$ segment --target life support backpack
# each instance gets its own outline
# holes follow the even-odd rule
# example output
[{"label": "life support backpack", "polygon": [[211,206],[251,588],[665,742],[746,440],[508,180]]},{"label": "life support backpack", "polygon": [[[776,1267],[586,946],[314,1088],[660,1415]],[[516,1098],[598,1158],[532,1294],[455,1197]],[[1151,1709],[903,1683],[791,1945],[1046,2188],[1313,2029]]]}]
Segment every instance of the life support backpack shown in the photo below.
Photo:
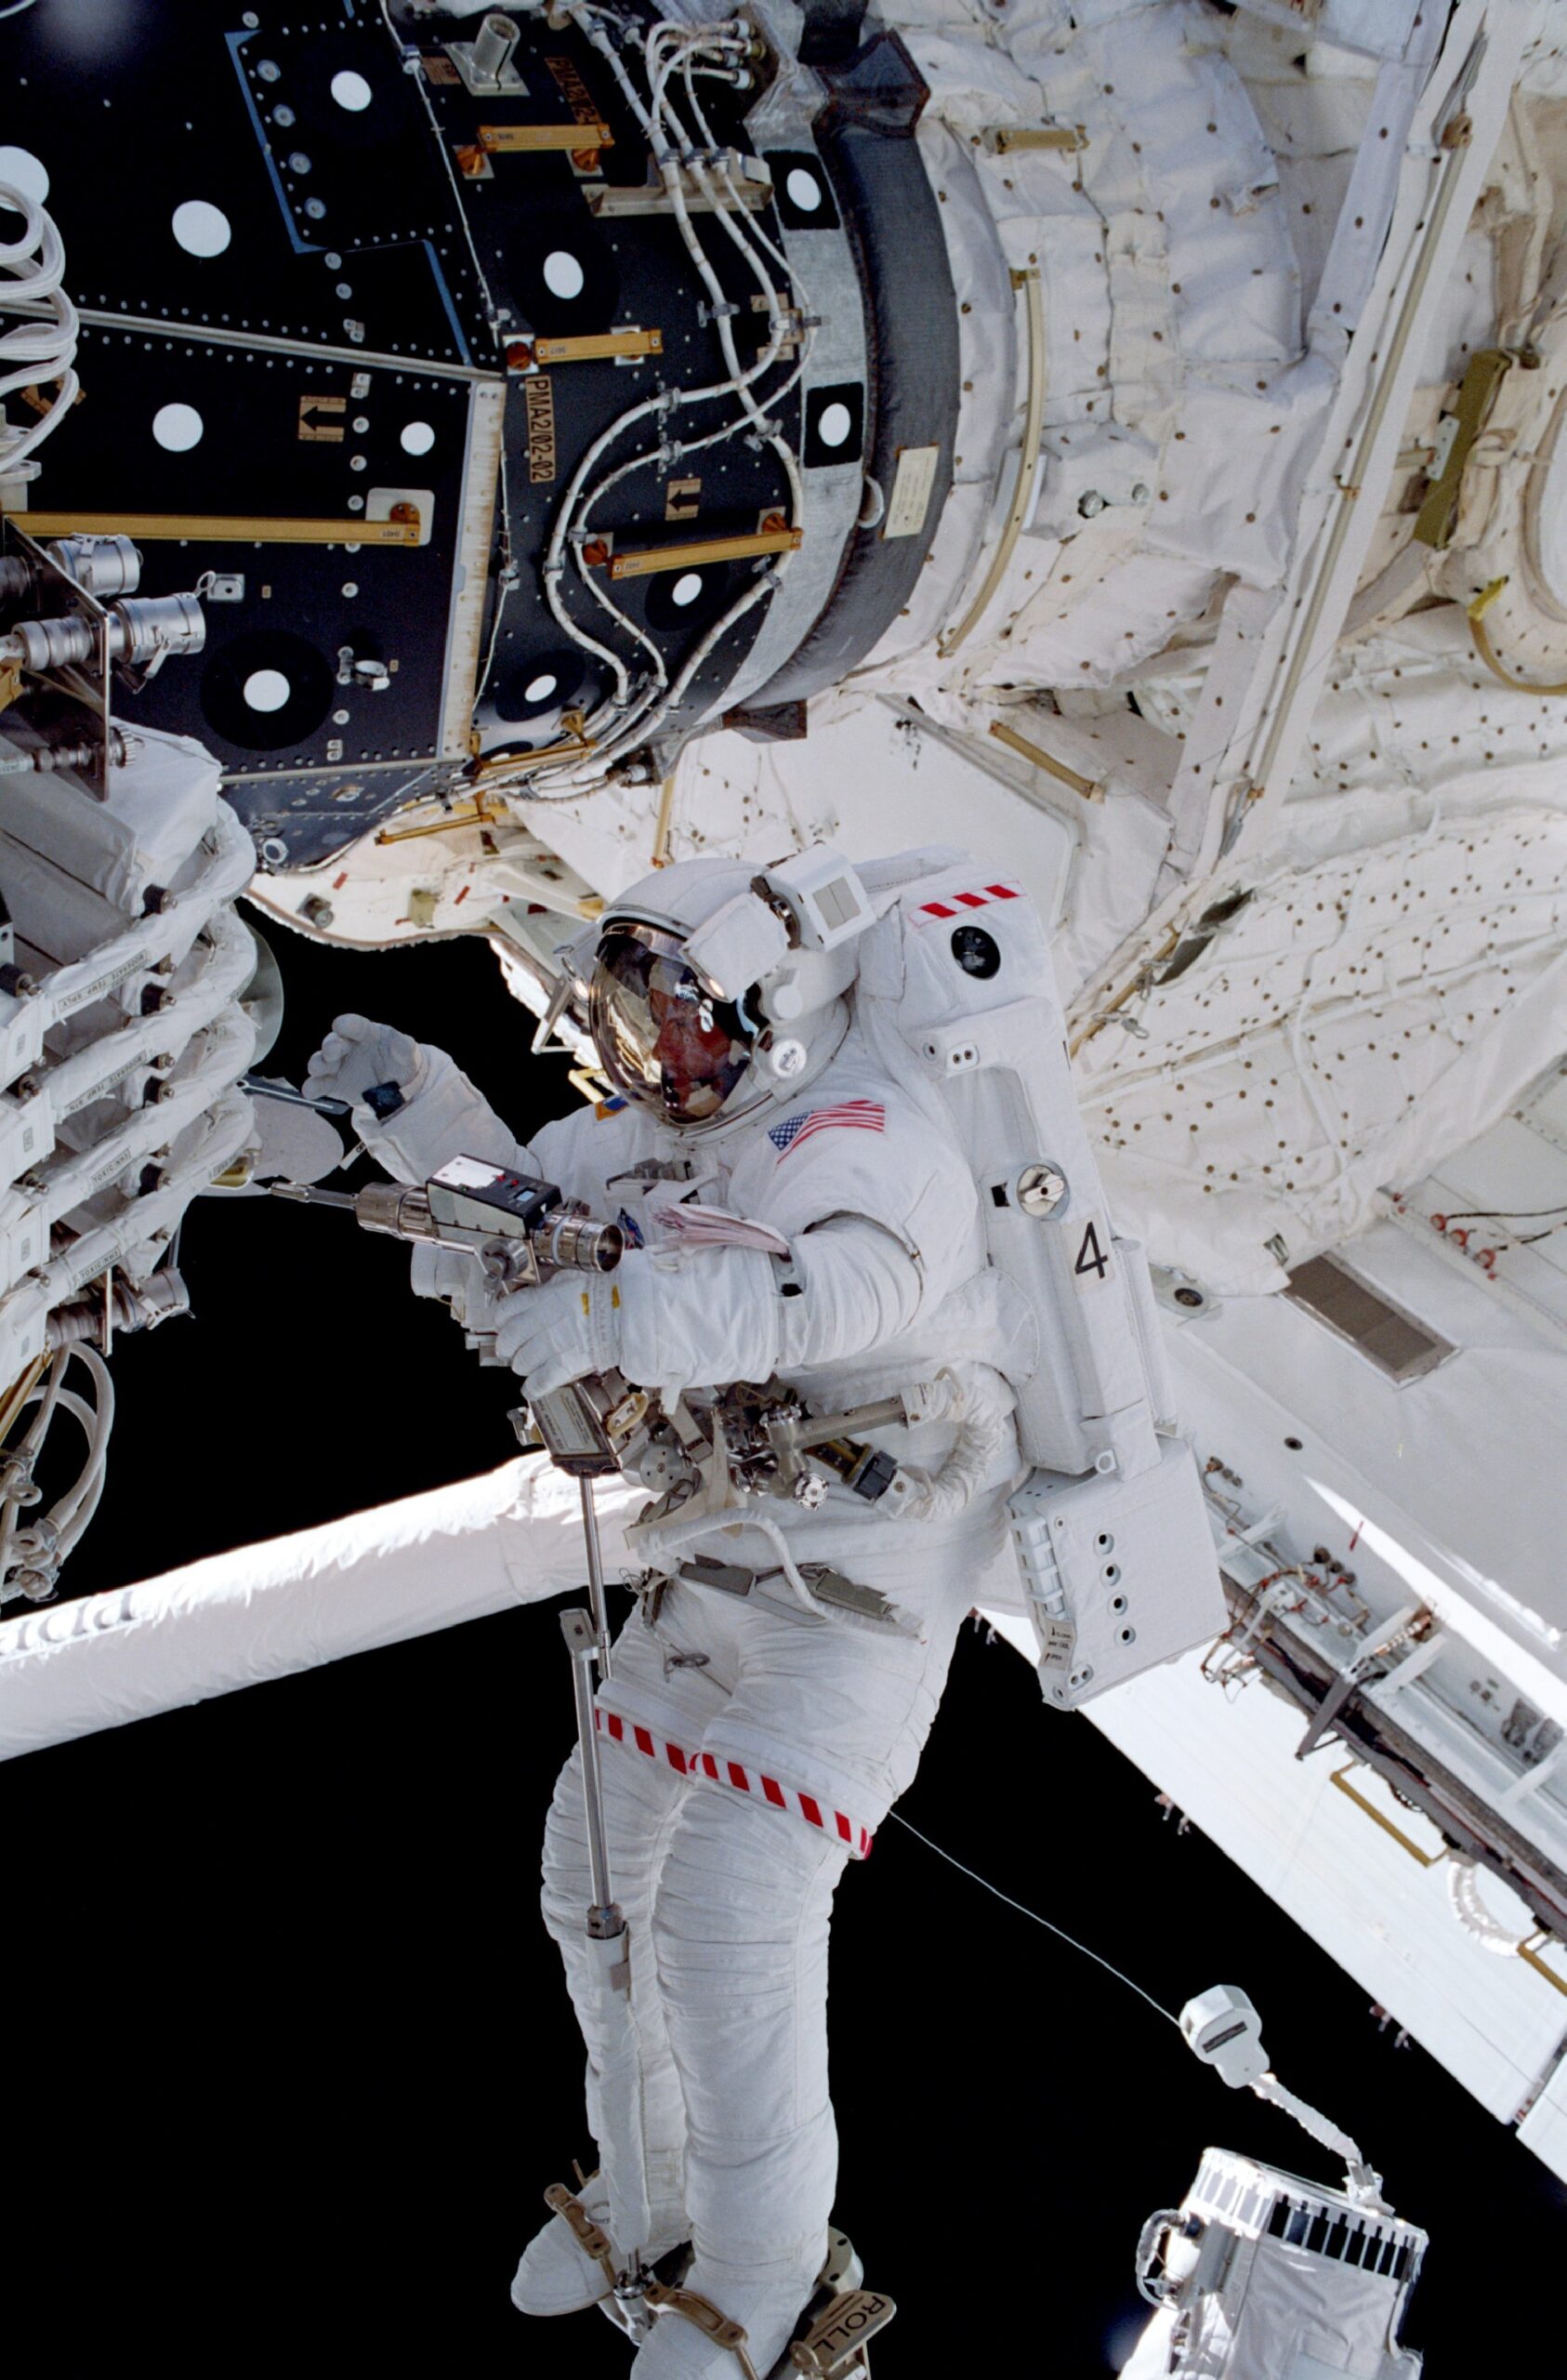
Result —
[{"label": "life support backpack", "polygon": [[1034,1319],[1039,1355],[1032,1373],[1012,1377],[1021,1448],[1032,1474],[1011,1501],[1012,1529],[1039,1643],[1046,1699],[1067,1708],[1220,1632],[1227,1620],[1205,1500],[1191,1445],[1178,1434],[1173,1388],[1142,1247],[1115,1234],[1076,1100],[1048,943],[1035,906],[1016,879],[990,874],[965,858],[902,884],[859,945],[855,1004],[860,1029],[890,1075],[923,1105],[943,1110],[971,1166],[982,1210],[989,1259]]}]

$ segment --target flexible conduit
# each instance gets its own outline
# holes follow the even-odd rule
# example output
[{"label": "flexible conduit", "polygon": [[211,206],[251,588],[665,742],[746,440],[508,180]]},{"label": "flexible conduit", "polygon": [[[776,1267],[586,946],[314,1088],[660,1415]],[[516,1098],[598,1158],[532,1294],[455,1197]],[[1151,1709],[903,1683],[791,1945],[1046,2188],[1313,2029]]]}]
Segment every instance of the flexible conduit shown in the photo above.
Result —
[{"label": "flexible conduit", "polygon": [[1527,680],[1510,670],[1495,651],[1483,623],[1483,614],[1508,583],[1503,575],[1492,581],[1467,607],[1467,616],[1475,653],[1494,676],[1509,689],[1539,698],[1567,696],[1567,682],[1539,683]]}]

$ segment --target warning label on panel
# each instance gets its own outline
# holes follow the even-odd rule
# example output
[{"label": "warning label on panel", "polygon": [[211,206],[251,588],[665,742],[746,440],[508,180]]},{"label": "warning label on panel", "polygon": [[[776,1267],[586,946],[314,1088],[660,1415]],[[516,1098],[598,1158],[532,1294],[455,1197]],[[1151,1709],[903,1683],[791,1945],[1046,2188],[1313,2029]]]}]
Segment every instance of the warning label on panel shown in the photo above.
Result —
[{"label": "warning label on panel", "polygon": [[924,527],[941,451],[938,443],[901,450],[883,533],[886,540],[917,535]]},{"label": "warning label on panel", "polygon": [[523,382],[530,483],[535,484],[554,482],[558,469],[552,380],[547,375],[539,374],[528,377]]}]

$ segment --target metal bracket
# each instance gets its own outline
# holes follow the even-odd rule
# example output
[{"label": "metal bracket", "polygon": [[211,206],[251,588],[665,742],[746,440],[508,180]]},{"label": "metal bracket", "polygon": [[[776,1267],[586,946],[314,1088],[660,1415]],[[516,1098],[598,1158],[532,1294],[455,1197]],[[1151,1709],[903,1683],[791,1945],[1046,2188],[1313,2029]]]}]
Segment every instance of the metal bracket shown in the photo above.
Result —
[{"label": "metal bracket", "polygon": [[397,503],[386,521],[296,517],[160,515],[129,512],[98,513],[72,510],[29,513],[29,529],[37,536],[49,537],[70,534],[108,536],[122,535],[140,542],[158,540],[303,545],[348,545],[412,548],[421,543],[418,508]]},{"label": "metal bracket", "polygon": [[1416,517],[1413,536],[1415,541],[1439,551],[1446,549],[1455,529],[1462,479],[1472,447],[1491,416],[1502,382],[1517,359],[1506,350],[1491,349],[1476,352],[1466,369],[1452,420],[1455,425],[1441,466]]},{"label": "metal bracket", "polygon": [[560,2184],[549,2186],[544,2194],[546,2205],[565,2221],[583,2252],[599,2264],[605,2274],[608,2287],[612,2290],[618,2279],[611,2242],[607,2235],[587,2215],[580,2201]]},{"label": "metal bracket", "polygon": [[1423,1868],[1430,1868],[1442,1863],[1449,1856],[1446,1847],[1437,1854],[1428,1853],[1352,1785],[1346,1781],[1359,1763],[1352,1761],[1330,1774],[1330,1783],[1353,1803]]},{"label": "metal bracket", "polygon": [[1567,1997],[1567,1978],[1549,1967],[1539,1954],[1543,1948],[1557,1941],[1557,1937],[1542,1930],[1518,1944],[1516,1954],[1559,1991]]},{"label": "metal bracket", "polygon": [[982,147],[986,154],[1002,155],[1016,152],[1041,151],[1073,153],[1087,149],[1089,141],[1085,126],[998,126],[986,127],[981,136]]},{"label": "metal bracket", "polygon": [[728,2348],[735,2358],[744,2380],[762,2380],[747,2351],[747,2334],[742,2326],[729,2319],[708,2299],[696,2292],[654,2282],[645,2292],[646,2302],[657,2307],[661,2313],[673,2313],[687,2320],[720,2347]]},{"label": "metal bracket", "polygon": [[850,2380],[870,2371],[865,2350],[867,2342],[893,2320],[896,2310],[893,2301],[880,2293],[861,2288],[835,2297],[803,2338],[791,2347],[791,2362],[809,2380]]},{"label": "metal bracket", "polygon": [[612,132],[601,122],[587,123],[494,126],[481,124],[478,128],[478,145],[488,155],[563,152],[591,157],[596,167],[599,150],[614,145]]},{"label": "metal bracket", "polygon": [[604,541],[593,540],[584,548],[584,560],[590,567],[607,562],[612,581],[691,570],[725,562],[793,552],[802,545],[803,531],[789,527],[779,518],[774,525],[763,527],[754,534],[707,539],[614,553],[595,550]]},{"label": "metal bracket", "polygon": [[1081,774],[1005,722],[993,720],[988,732],[992,736],[1036,768],[1040,769],[1089,801],[1103,801],[1104,784]]}]

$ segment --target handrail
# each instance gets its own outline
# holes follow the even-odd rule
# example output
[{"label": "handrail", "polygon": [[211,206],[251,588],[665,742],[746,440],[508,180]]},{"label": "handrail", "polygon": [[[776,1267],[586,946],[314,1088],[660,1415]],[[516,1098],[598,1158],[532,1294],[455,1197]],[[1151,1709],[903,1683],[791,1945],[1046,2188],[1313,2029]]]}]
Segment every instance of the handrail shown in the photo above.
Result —
[{"label": "handrail", "polygon": [[1416,1841],[1376,1807],[1369,1798],[1346,1780],[1359,1763],[1352,1760],[1342,1768],[1330,1773],[1330,1783],[1366,1815],[1424,1869],[1441,1864],[1448,1856],[1447,1846],[1436,1854],[1428,1853]]},{"label": "handrail", "polygon": [[1023,292],[1028,333],[1028,378],[1025,420],[1019,450],[1017,473],[1002,534],[981,588],[955,630],[938,643],[939,656],[947,659],[966,640],[992,601],[1011,559],[1034,488],[1046,391],[1046,341],[1040,275],[1036,267],[1010,272],[1013,288]]},{"label": "handrail", "polygon": [[1105,795],[1102,784],[1079,773],[1006,723],[992,721],[988,734],[1017,754],[1090,801],[1102,800]]}]

